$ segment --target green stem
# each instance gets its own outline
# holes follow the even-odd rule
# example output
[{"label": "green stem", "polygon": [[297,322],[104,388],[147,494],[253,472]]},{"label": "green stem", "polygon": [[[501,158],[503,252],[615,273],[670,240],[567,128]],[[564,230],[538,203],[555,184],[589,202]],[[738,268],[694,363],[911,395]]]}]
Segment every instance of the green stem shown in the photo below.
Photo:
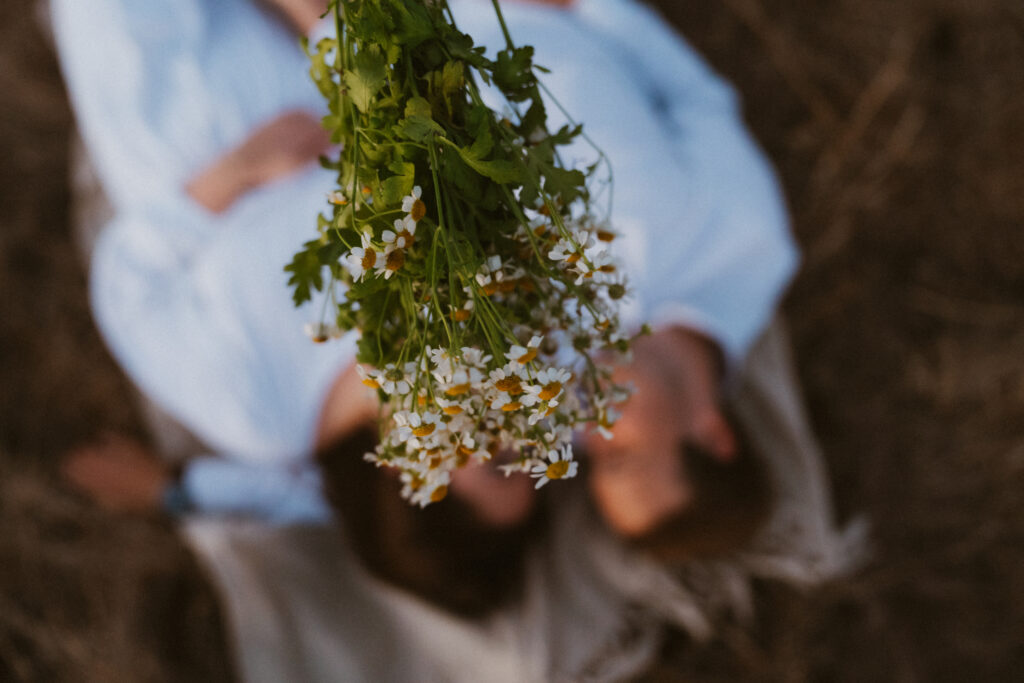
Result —
[{"label": "green stem", "polygon": [[508,50],[513,50],[515,46],[513,42],[509,31],[501,10],[498,0],[492,0],[492,4],[494,8],[505,39]]}]

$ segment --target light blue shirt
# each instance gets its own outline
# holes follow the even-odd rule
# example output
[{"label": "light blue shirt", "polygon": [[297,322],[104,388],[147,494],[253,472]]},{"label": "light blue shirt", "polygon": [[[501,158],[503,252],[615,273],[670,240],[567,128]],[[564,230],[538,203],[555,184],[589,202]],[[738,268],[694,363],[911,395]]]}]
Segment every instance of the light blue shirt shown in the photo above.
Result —
[{"label": "light blue shirt", "polygon": [[[197,459],[186,470],[184,484],[201,511],[255,514],[281,521],[326,517],[310,455],[323,396],[352,359],[353,339],[314,346],[302,331],[303,323],[319,319],[319,306],[293,309],[282,268],[303,241],[312,238],[334,174],[314,167],[252,191],[224,214],[212,215],[194,203],[182,190],[192,175],[241,142],[258,126],[290,108],[319,113],[326,107],[307,76],[308,65],[295,36],[250,0],[52,0],[54,28],[62,65],[83,138],[117,214],[99,240],[93,259],[90,286],[94,313],[105,339],[131,379],[223,457]],[[514,40],[536,47],[536,62],[553,70],[543,81],[611,159],[615,175],[614,227],[624,235],[615,244],[635,292],[626,323],[682,324],[702,331],[718,341],[735,366],[768,322],[797,263],[782,196],[772,170],[742,124],[736,95],[655,13],[632,0],[581,0],[570,9],[507,1],[503,7]],[[505,45],[489,1],[451,0],[458,27],[492,49]],[[581,142],[564,156],[591,160],[594,153]],[[555,126],[560,122],[557,107],[548,106]]]}]

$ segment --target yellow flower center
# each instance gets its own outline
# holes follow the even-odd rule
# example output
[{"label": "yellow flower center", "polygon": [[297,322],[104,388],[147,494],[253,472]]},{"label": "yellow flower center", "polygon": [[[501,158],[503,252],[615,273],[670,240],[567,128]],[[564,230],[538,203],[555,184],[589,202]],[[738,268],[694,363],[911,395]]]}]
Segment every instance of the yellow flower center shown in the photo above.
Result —
[{"label": "yellow flower center", "polygon": [[360,263],[363,270],[368,270],[374,267],[376,263],[376,252],[371,248],[366,248],[364,251],[364,255]]},{"label": "yellow flower center", "polygon": [[521,386],[521,381],[519,377],[515,376],[510,376],[495,382],[495,387],[501,391],[507,392],[510,396],[514,396],[523,393]]},{"label": "yellow flower center", "polygon": [[490,282],[482,287],[483,293],[488,296],[492,295],[499,290],[499,284],[496,282]]},{"label": "yellow flower center", "polygon": [[435,503],[440,501],[444,499],[447,495],[448,491],[448,487],[445,485],[441,485],[436,488],[430,495],[430,501]]},{"label": "yellow flower center", "polygon": [[376,380],[370,377],[362,379],[362,384],[368,387],[375,389],[380,389],[380,384]]},{"label": "yellow flower center", "polygon": [[458,405],[451,405],[443,408],[443,412],[448,415],[457,415],[463,412],[463,408]]},{"label": "yellow flower center", "polygon": [[515,290],[517,284],[517,280],[504,280],[498,284],[498,290],[504,293],[509,293]]},{"label": "yellow flower center", "polygon": [[598,240],[606,242],[612,242],[616,237],[615,233],[609,231],[597,230],[597,236]]},{"label": "yellow flower center", "polygon": [[556,381],[545,385],[538,395],[541,400],[548,401],[558,396],[562,390],[562,384]]},{"label": "yellow flower center", "polygon": [[415,238],[413,234],[407,230],[403,230],[397,237],[404,238],[406,248],[410,247],[415,243]]},{"label": "yellow flower center", "polygon": [[522,408],[522,404],[517,401],[513,401],[503,405],[501,409],[505,412],[510,412],[518,410]]},{"label": "yellow flower center", "polygon": [[548,466],[545,473],[545,476],[550,479],[559,479],[563,477],[567,474],[569,467],[569,461],[560,460],[553,463]]},{"label": "yellow flower center", "polygon": [[386,256],[386,268],[390,271],[396,271],[404,265],[405,259],[404,251],[401,249],[394,249]]},{"label": "yellow flower center", "polygon": [[435,423],[427,423],[413,429],[412,432],[415,436],[419,437],[423,437],[428,436],[433,433],[436,427]]},{"label": "yellow flower center", "polygon": [[572,253],[565,259],[567,264],[573,264],[577,262],[582,256],[578,253]]},{"label": "yellow flower center", "polygon": [[456,450],[457,455],[467,458],[472,455],[473,451],[468,447],[463,444],[459,444]]},{"label": "yellow flower center", "polygon": [[537,348],[529,348],[526,353],[520,356],[517,360],[519,363],[524,364],[528,363],[532,361],[536,358],[537,354]]},{"label": "yellow flower center", "polygon": [[472,387],[469,383],[452,386],[445,391],[445,394],[449,396],[456,396],[464,393],[468,391]]},{"label": "yellow flower center", "polygon": [[599,266],[598,271],[605,273],[612,273],[616,271],[615,266],[610,264]]},{"label": "yellow flower center", "polygon": [[458,322],[462,322],[468,320],[471,316],[471,311],[464,309],[456,309],[452,314],[453,319]]},{"label": "yellow flower center", "polygon": [[410,213],[410,217],[417,222],[425,216],[426,212],[426,207],[423,201],[417,198],[413,203]]}]

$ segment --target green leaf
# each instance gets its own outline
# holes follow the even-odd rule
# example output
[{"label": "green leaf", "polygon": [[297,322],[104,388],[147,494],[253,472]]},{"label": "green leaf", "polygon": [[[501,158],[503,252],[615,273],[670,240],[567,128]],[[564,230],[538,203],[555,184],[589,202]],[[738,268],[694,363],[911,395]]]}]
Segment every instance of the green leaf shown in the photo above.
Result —
[{"label": "green leaf", "polygon": [[355,55],[352,69],[346,70],[344,75],[345,83],[348,88],[350,96],[358,109],[364,113],[369,111],[371,102],[384,84],[386,77],[386,63],[385,58],[382,54],[365,49]]},{"label": "green leaf", "polygon": [[403,197],[411,193],[415,179],[415,164],[404,162],[396,162],[390,167],[396,174],[385,179],[381,185],[381,200],[384,206],[390,206],[400,203]]},{"label": "green leaf", "polygon": [[315,50],[311,50],[307,38],[303,37],[301,41],[302,48],[310,59],[310,75],[323,96],[330,100],[337,88],[331,77],[331,71],[326,62],[326,54],[337,46],[337,40],[326,38],[320,40],[316,45]]},{"label": "green leaf", "polygon": [[493,80],[509,99],[513,101],[523,101],[530,96],[536,82],[531,69],[534,50],[532,46],[524,46],[511,49],[507,49],[498,53],[498,57],[494,67]]},{"label": "green leaf", "polygon": [[520,164],[507,160],[501,160],[483,161],[467,157],[460,147],[460,155],[469,166],[482,175],[502,184],[521,184],[523,180],[523,170]]},{"label": "green leaf", "polygon": [[429,11],[419,2],[399,2],[392,2],[390,7],[395,24],[394,40],[411,48],[416,46],[424,41],[437,35]]},{"label": "green leaf", "polygon": [[568,205],[577,198],[583,195],[586,178],[583,172],[574,169],[569,170],[558,167],[551,166],[542,170],[545,179],[544,188],[549,195],[560,196],[563,205]]},{"label": "green leaf", "polygon": [[428,117],[417,115],[407,117],[397,124],[396,129],[397,134],[407,139],[417,142],[423,142],[433,134],[444,134],[444,129],[436,122]]},{"label": "green leaf", "polygon": [[456,92],[463,87],[465,82],[464,77],[464,67],[462,62],[456,61],[449,61],[443,66],[441,81],[441,89],[443,94],[448,96]]},{"label": "green leaf", "polygon": [[302,250],[295,254],[291,263],[284,267],[285,271],[291,273],[288,284],[294,288],[293,295],[294,304],[298,306],[311,299],[311,289],[321,290],[323,286],[322,267],[321,261],[318,253],[322,245],[321,238],[304,243]]},{"label": "green leaf", "polygon": [[493,139],[490,132],[489,127],[485,125],[480,128],[473,143],[463,154],[464,158],[468,156],[473,158],[479,160],[488,155],[493,147]]},{"label": "green leaf", "polygon": [[523,170],[521,165],[513,161],[500,159],[494,160],[483,160],[493,149],[493,138],[486,122],[481,122],[474,142],[468,147],[460,147],[456,149],[465,163],[478,173],[496,182],[504,184],[521,183],[523,179]]},{"label": "green leaf", "polygon": [[430,119],[432,114],[430,103],[423,97],[416,96],[409,99],[406,104],[404,112],[406,117],[419,116]]}]

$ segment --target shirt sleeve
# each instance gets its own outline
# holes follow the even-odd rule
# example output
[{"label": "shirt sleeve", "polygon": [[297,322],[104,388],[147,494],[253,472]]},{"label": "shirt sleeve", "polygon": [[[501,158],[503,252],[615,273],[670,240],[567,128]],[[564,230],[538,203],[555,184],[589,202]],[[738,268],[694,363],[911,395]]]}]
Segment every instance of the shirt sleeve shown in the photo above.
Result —
[{"label": "shirt sleeve", "polygon": [[538,61],[553,67],[549,87],[610,158],[615,176],[613,222],[624,235],[614,246],[625,261],[636,298],[626,311],[626,323],[681,324],[698,329],[719,342],[731,366],[740,361],[770,319],[797,263],[797,253],[790,233],[786,208],[773,170],[743,124],[736,95],[657,15],[636,3],[623,0],[595,0],[580,3],[580,16],[588,29],[578,37],[563,36],[538,49]]},{"label": "shirt sleeve", "polygon": [[274,524],[317,523],[329,521],[332,517],[332,512],[322,493],[319,471],[308,462],[289,465],[251,464],[214,456],[201,456],[188,462],[182,474],[181,486],[194,513],[218,516],[243,516],[262,520]]},{"label": "shirt sleeve", "polygon": [[83,138],[115,210],[115,219],[103,229],[91,260],[90,287],[92,309],[105,340],[128,375],[146,393],[218,452],[249,461],[270,463],[305,458],[323,387],[346,351],[336,345],[314,346],[302,332],[303,323],[314,320],[318,309],[293,307],[283,267],[303,242],[315,235],[316,217],[332,180],[332,172],[313,166],[251,191],[223,214],[212,214],[195,203],[183,189],[191,175],[244,139],[261,123],[289,108],[303,107],[315,112],[323,102],[307,77],[308,64],[291,37],[250,0],[146,0],[53,0],[52,17],[59,56]]}]

